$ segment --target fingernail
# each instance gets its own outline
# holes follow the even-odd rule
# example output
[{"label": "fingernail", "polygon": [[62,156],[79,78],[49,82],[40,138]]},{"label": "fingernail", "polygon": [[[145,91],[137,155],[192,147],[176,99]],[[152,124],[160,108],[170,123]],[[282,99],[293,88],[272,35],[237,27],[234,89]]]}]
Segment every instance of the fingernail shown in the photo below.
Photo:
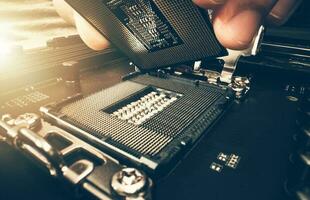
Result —
[{"label": "fingernail", "polygon": [[268,19],[270,22],[276,25],[281,25],[285,23],[291,16],[299,6],[302,1],[300,0],[291,0],[291,1],[284,2],[286,1],[281,2],[281,1],[276,4],[276,5],[269,14]]}]

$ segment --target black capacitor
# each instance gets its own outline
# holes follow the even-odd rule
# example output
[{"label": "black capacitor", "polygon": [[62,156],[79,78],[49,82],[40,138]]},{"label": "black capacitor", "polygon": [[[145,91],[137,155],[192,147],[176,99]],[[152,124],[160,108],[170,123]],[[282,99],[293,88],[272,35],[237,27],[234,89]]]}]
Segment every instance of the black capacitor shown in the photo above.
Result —
[{"label": "black capacitor", "polygon": [[76,61],[69,61],[62,63],[62,71],[61,69],[62,74],[61,75],[63,79],[66,83],[70,83],[79,82],[80,80],[80,72],[79,63]]},{"label": "black capacitor", "polygon": [[80,79],[80,66],[78,62],[74,61],[68,61],[63,63],[62,62],[61,73],[61,77],[64,81],[66,89],[67,89],[69,94],[74,94],[79,93],[81,92]]}]

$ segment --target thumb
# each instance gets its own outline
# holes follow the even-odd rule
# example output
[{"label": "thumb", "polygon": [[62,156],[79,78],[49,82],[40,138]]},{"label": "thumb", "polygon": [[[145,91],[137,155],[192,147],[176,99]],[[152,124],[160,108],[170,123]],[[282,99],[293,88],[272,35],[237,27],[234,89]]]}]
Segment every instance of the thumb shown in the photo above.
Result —
[{"label": "thumb", "polygon": [[213,23],[215,33],[217,37],[221,44],[227,48],[234,49],[245,49],[249,46],[257,32],[261,24],[262,18],[262,14],[255,10],[244,10],[236,15],[228,21],[222,21],[220,17],[215,17]]},{"label": "thumb", "polygon": [[253,39],[257,33],[265,17],[270,11],[277,2],[277,0],[242,0],[234,1],[236,0],[231,0],[226,2],[222,7],[216,9],[214,17],[213,22],[215,33],[219,41],[226,47],[232,49],[246,49],[251,43]]}]

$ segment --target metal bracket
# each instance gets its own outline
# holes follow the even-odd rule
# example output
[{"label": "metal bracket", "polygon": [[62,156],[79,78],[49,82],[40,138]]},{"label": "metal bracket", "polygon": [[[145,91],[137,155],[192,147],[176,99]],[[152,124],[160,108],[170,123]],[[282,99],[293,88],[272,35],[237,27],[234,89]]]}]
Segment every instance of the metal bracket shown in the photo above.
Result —
[{"label": "metal bracket", "polygon": [[261,42],[263,37],[264,30],[264,26],[261,26],[257,34],[254,38],[249,48],[245,49],[246,50],[239,51],[227,49],[229,54],[226,56],[221,58],[225,61],[224,67],[221,73],[220,80],[223,83],[227,84],[231,84],[232,82],[232,78],[237,66],[237,64],[241,56],[252,56],[256,55],[259,51]]},{"label": "metal bracket", "polygon": [[0,127],[2,130],[0,137],[13,146],[39,161],[47,168],[52,176],[59,176],[62,174],[61,169],[64,165],[64,161],[58,151],[51,146],[46,140],[35,132],[33,130],[41,126],[41,120],[39,116],[35,114],[28,113],[21,115],[14,119],[9,115],[5,115],[1,117],[0,123]]},{"label": "metal bracket", "polygon": [[[148,200],[152,199],[152,191],[153,183],[151,179],[146,176],[143,172],[140,172],[136,169],[129,168],[125,169],[115,160],[94,147],[79,139],[67,132],[44,121],[38,115],[31,113],[27,113],[14,118],[10,115],[3,115],[0,120],[0,140],[7,143],[39,163],[48,170],[51,176],[71,182],[74,185],[80,185],[89,193],[100,199],[125,199]],[[103,162],[97,165],[92,159],[88,160],[87,158],[78,160],[69,165],[63,157],[70,154],[63,154],[70,147],[72,152],[80,147]],[[47,138],[48,135],[55,132],[73,143],[63,150],[59,150],[53,147]],[[96,180],[101,178],[105,177],[103,182]],[[90,175],[94,178],[87,179]],[[116,185],[121,187],[112,187]],[[124,194],[121,190],[125,192]]]}]

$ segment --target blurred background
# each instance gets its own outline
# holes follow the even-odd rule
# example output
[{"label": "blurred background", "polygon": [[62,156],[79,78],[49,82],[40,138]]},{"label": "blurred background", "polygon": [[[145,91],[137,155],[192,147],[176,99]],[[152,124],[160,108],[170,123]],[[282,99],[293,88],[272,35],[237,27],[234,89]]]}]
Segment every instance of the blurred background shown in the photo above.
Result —
[{"label": "blurred background", "polygon": [[[52,0],[0,0],[0,81],[2,76],[7,79],[9,73],[15,76],[21,73],[22,69],[34,71],[37,68],[41,70],[45,65],[55,66],[60,61],[68,59],[72,52],[77,58],[81,58],[89,53],[92,55],[97,53],[91,51],[88,47],[84,45],[77,34],[76,28],[65,22],[57,13],[53,5]],[[309,58],[309,51],[303,52],[301,57],[296,62],[296,58],[292,59],[287,56],[289,51],[293,48],[293,53],[289,53],[290,56],[296,53],[295,49],[306,46],[308,49],[310,42],[310,37],[309,33],[310,29],[310,0],[304,0],[294,14],[286,24],[280,27],[268,27],[265,36],[262,51],[264,55],[264,59],[258,58],[254,61],[264,66],[267,64],[262,62],[266,57],[271,58],[267,61],[273,66],[278,65],[296,69],[309,70],[309,64],[304,61],[305,58]],[[58,52],[58,57],[53,57],[53,59],[47,59],[52,54],[45,52],[48,56],[43,58],[41,55],[33,55],[30,50],[35,50],[55,45],[66,46],[67,42],[71,45],[67,53],[62,52]],[[59,37],[66,37],[73,36],[79,39],[56,41],[50,46],[47,42]],[[286,64],[294,61],[294,67]],[[276,46],[273,44],[282,44],[279,50],[280,45]],[[282,59],[278,59],[280,53]],[[277,54],[276,59],[273,54]]]},{"label": "blurred background", "polygon": [[5,46],[9,45],[21,45],[25,49],[40,47],[46,45],[46,41],[50,39],[55,37],[64,36],[75,35],[76,31],[74,27],[66,23],[63,19],[59,17],[53,6],[52,0],[0,0],[0,51],[6,50]]},{"label": "blurred background", "polygon": [[[9,45],[19,45],[23,46],[23,49],[28,49],[45,46],[47,40],[57,37],[62,36],[76,35],[77,33],[74,27],[66,23],[63,19],[59,17],[53,5],[52,0],[0,0],[0,53],[6,49],[5,46]],[[303,30],[310,28],[310,15],[309,10],[310,4],[310,0],[304,0],[302,4],[292,17],[284,26],[286,29],[286,33],[293,36],[302,29],[303,32],[298,38],[309,38],[308,32]],[[280,33],[282,34],[275,34],[282,36],[287,34]],[[279,31],[276,28],[276,33]]]}]

